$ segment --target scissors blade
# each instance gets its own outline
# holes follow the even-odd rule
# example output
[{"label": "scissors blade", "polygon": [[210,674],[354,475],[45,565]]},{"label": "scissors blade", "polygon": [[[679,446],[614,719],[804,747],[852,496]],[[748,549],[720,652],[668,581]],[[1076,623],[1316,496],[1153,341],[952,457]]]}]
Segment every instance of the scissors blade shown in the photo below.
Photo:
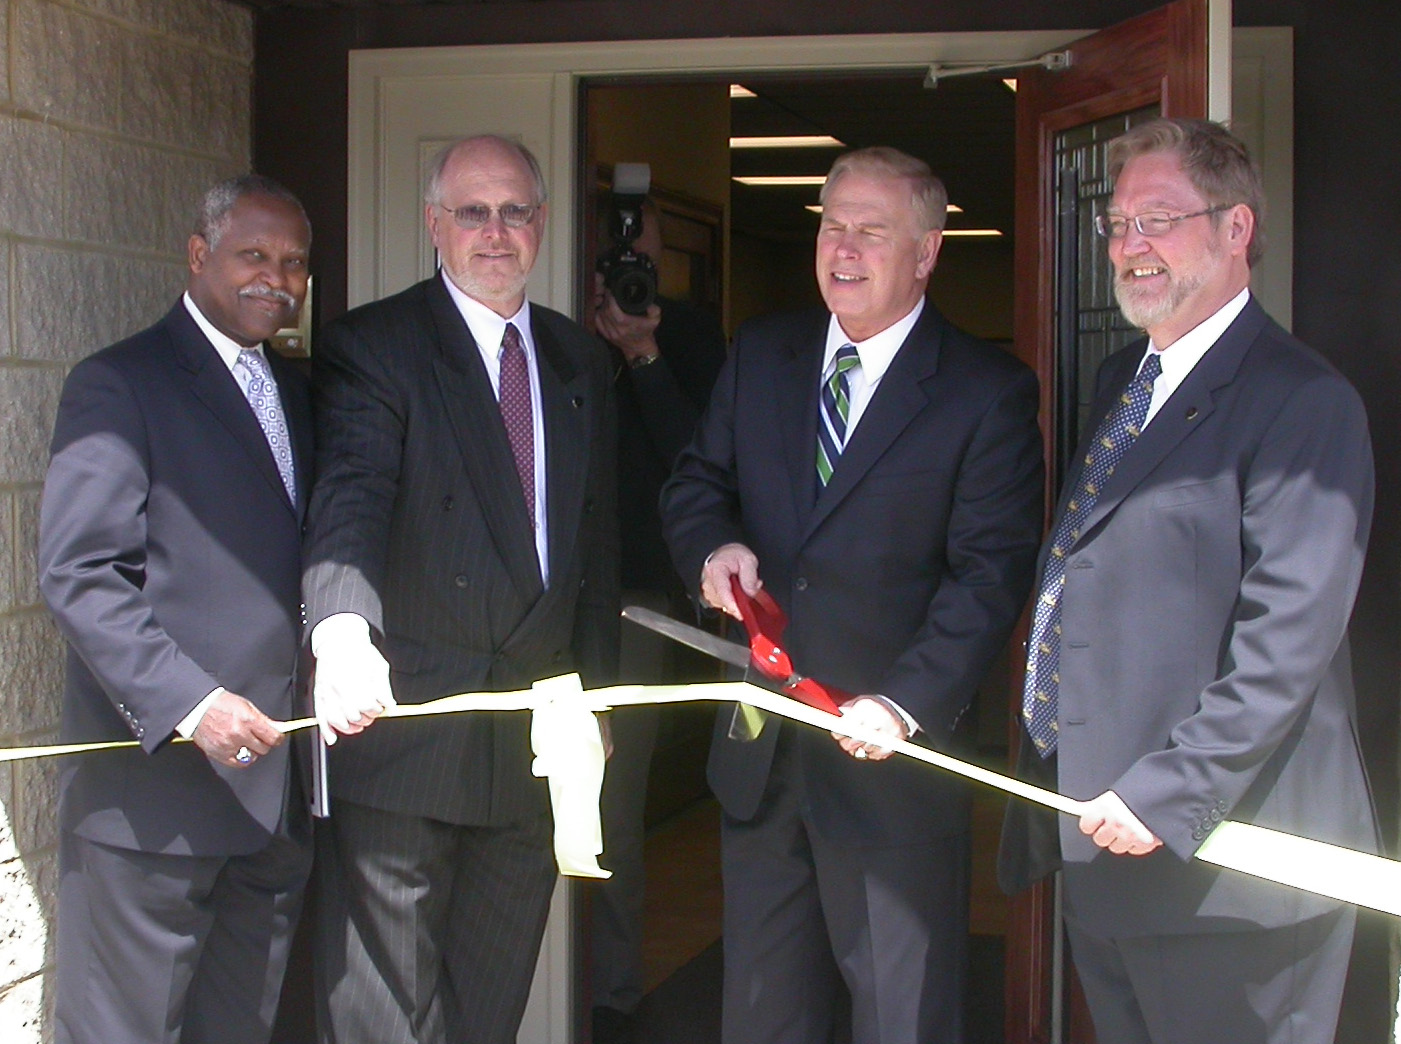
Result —
[{"label": "scissors blade", "polygon": [[742,669],[750,667],[751,655],[748,647],[711,634],[701,629],[641,606],[628,606],[621,611],[623,618],[668,637],[700,652]]}]

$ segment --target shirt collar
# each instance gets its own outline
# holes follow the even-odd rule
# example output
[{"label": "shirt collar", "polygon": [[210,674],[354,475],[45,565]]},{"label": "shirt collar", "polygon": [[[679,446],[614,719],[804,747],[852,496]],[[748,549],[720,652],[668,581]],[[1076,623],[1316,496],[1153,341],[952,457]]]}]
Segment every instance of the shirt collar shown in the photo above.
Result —
[{"label": "shirt collar", "polygon": [[830,315],[822,371],[825,376],[831,368],[837,351],[845,344],[854,344],[861,363],[861,371],[866,382],[872,387],[881,379],[921,315],[926,303],[922,295],[908,314],[895,323],[864,341],[854,342],[843,331],[836,316]]},{"label": "shirt collar", "polygon": [[515,325],[520,336],[527,355],[533,354],[533,341],[530,328],[530,304],[528,300],[524,300],[520,309],[511,317],[505,318],[459,289],[444,271],[440,270],[440,276],[450,296],[468,327],[480,350],[491,353],[494,357],[499,352],[507,323]]},{"label": "shirt collar", "polygon": [[[245,346],[239,344],[213,326],[203,314],[187,292],[182,295],[183,305],[210,342],[228,369],[232,370]],[[247,350],[262,352],[262,345],[250,346]]]},{"label": "shirt collar", "polygon": [[1209,317],[1175,341],[1166,349],[1160,349],[1150,340],[1147,351],[1159,353],[1163,374],[1174,387],[1189,373],[1243,310],[1249,299],[1248,286]]}]

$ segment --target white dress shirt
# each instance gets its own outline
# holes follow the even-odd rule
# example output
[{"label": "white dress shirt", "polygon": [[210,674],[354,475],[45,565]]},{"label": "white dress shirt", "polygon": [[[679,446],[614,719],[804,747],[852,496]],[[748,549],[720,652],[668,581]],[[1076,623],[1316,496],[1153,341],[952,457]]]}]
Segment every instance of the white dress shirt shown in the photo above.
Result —
[{"label": "white dress shirt", "polygon": [[853,341],[842,329],[836,315],[830,316],[822,369],[822,382],[829,380],[833,372],[836,353],[843,345],[852,344],[860,360],[860,366],[849,371],[849,406],[845,438],[849,441],[884,375],[924,309],[925,301],[922,296],[910,312],[900,320],[870,338],[860,342]]},{"label": "white dress shirt", "polygon": [[500,352],[506,324],[513,324],[519,332],[527,363],[530,385],[534,436],[535,524],[534,537],[543,585],[548,588],[549,580],[545,432],[538,363],[530,321],[530,304],[527,299],[516,314],[508,319],[503,317],[461,291],[445,274],[439,273],[477,345],[495,394],[500,399]]},{"label": "white dress shirt", "polygon": [[1250,297],[1247,287],[1216,312],[1164,349],[1159,349],[1150,341],[1139,366],[1152,353],[1158,353],[1162,370],[1154,385],[1152,397],[1144,423],[1145,428],[1201,359],[1243,310]]},{"label": "white dress shirt", "polygon": [[[822,371],[822,383],[828,381],[833,373],[836,353],[843,346],[850,343],[856,349],[861,365],[849,371],[849,406],[845,441],[850,441],[858,424],[895,356],[909,335],[925,307],[925,299],[921,296],[910,312],[897,322],[864,341],[854,341],[842,330],[838,317],[830,315]],[[921,726],[900,704],[884,696],[871,694],[901,719],[909,735],[916,733]]]}]

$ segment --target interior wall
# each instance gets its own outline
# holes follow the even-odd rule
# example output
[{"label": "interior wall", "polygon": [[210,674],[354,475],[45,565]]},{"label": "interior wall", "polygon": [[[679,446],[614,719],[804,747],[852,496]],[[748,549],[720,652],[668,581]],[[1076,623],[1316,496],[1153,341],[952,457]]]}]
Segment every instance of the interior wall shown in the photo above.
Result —
[{"label": "interior wall", "polygon": [[[727,293],[729,285],[729,225],[730,173],[728,141],[730,134],[730,102],[727,83],[693,83],[589,87],[586,94],[586,170],[627,162],[649,162],[652,186],[718,206],[723,214],[721,234],[723,258],[720,283]],[[677,118],[685,119],[686,134],[675,133]]]}]

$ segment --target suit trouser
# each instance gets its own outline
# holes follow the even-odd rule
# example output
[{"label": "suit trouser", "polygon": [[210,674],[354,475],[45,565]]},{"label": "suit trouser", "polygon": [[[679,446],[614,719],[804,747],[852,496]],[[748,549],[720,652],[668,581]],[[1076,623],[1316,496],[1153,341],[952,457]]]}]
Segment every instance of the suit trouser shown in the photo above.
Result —
[{"label": "suit trouser", "polygon": [[1357,915],[1354,907],[1347,907],[1294,925],[1271,929],[1104,939],[1067,923],[1072,954],[1100,1041],[1122,1044],[1333,1044]]},{"label": "suit trouser", "polygon": [[98,844],[65,831],[61,838],[55,1040],[61,1044],[262,1044],[271,1035],[291,941],[312,862],[309,837],[278,834],[263,850],[249,855],[201,857],[141,852]]},{"label": "suit trouser", "polygon": [[317,991],[319,1035],[326,1044],[513,1044],[527,1002],[556,877],[549,816],[506,827],[461,826],[337,800],[330,816],[317,825]]},{"label": "suit trouser", "polygon": [[844,981],[852,999],[851,1044],[957,1044],[963,1040],[963,1004],[967,959],[970,838],[964,833],[925,843],[879,848],[839,846],[824,840],[802,816],[791,750],[781,737],[765,794],[755,818],[743,822],[726,815],[722,822],[722,862],[725,888],[723,1044],[823,1044],[832,1039],[835,997]]}]

